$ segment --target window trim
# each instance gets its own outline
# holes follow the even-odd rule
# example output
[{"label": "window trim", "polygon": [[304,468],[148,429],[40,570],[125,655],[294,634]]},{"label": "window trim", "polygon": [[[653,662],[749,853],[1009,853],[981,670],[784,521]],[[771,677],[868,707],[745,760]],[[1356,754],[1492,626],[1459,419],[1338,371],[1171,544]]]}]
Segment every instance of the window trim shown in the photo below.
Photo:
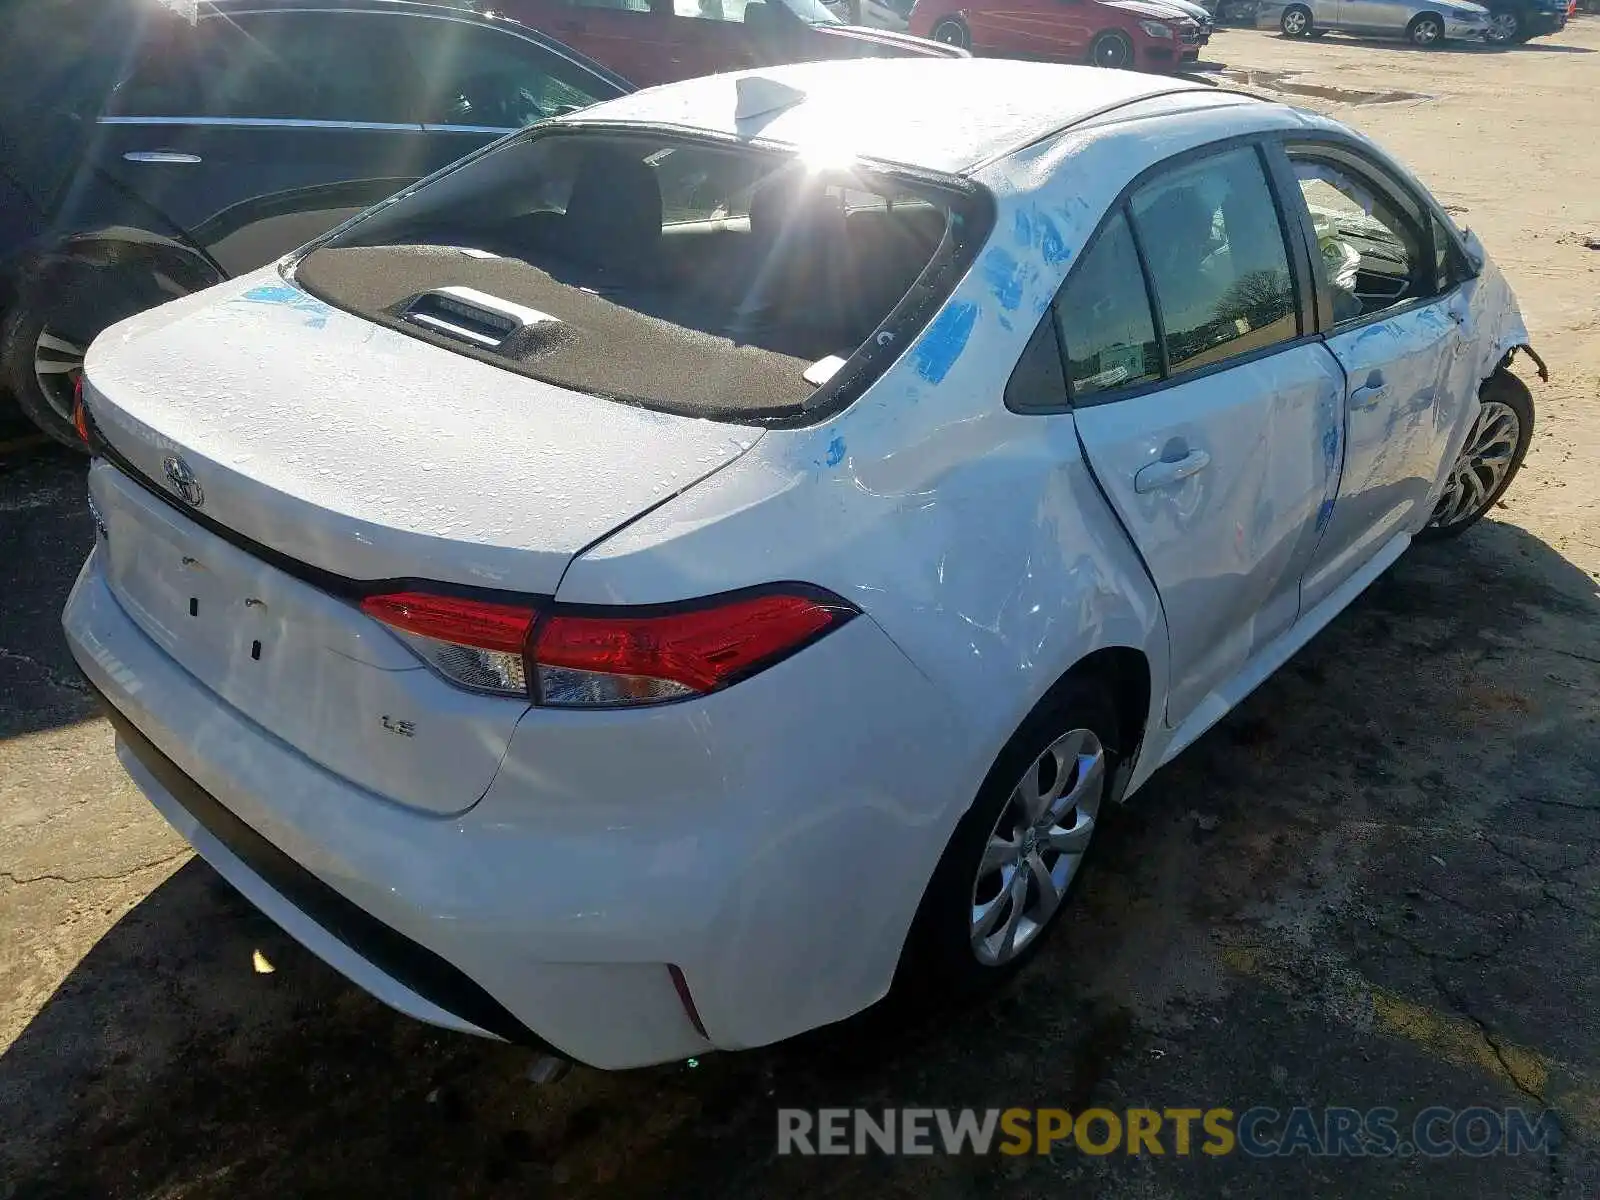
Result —
[{"label": "window trim", "polygon": [[[1354,139],[1334,131],[1293,131],[1275,131],[1266,151],[1288,183],[1295,185],[1291,196],[1304,253],[1310,258],[1315,297],[1318,335],[1325,340],[1447,300],[1466,283],[1478,276],[1449,222],[1442,222],[1438,204],[1425,190],[1421,195],[1404,179],[1395,165]],[[1419,214],[1423,227],[1419,230],[1431,292],[1340,324],[1333,320],[1331,291],[1317,248],[1309,211],[1301,193],[1296,204],[1293,200],[1300,187],[1289,148],[1325,146],[1352,159],[1354,166],[1348,166],[1331,157],[1322,159],[1330,166],[1354,174],[1364,184],[1409,204]],[[1452,246],[1463,277],[1448,287],[1440,287],[1431,226],[1440,224]]]},{"label": "window trim", "polygon": [[[1065,350],[1068,345],[1057,305],[1082,262],[1086,260],[1117,213],[1125,215],[1139,258],[1152,325],[1162,359],[1162,378],[1076,397],[1067,371],[1067,400],[1059,406],[1028,408],[1028,415],[1064,412],[1132,399],[1204,378],[1221,371],[1248,364],[1321,339],[1312,308],[1315,300],[1301,237],[1296,237],[1290,222],[1282,186],[1273,169],[1270,143],[1278,138],[1277,130],[1233,136],[1182,151],[1145,168],[1124,186],[1102,216],[1050,303],[1056,319],[1058,345]],[[1295,300],[1295,311],[1299,332],[1291,338],[1175,374],[1171,374],[1164,330],[1152,280],[1130,206],[1131,196],[1150,182],[1173,169],[1243,148],[1253,148],[1277,217]]]}]

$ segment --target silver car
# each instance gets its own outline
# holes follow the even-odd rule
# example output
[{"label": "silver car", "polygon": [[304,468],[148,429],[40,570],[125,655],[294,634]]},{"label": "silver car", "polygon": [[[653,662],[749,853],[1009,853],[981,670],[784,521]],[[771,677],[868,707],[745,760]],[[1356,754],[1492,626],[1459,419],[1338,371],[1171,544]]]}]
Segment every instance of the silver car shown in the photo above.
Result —
[{"label": "silver car", "polygon": [[1288,37],[1318,37],[1330,31],[1401,37],[1420,47],[1435,47],[1447,40],[1483,41],[1490,27],[1490,14],[1484,6],[1460,0],[1282,0],[1263,0],[1257,11],[1256,24],[1262,28],[1276,27]]}]

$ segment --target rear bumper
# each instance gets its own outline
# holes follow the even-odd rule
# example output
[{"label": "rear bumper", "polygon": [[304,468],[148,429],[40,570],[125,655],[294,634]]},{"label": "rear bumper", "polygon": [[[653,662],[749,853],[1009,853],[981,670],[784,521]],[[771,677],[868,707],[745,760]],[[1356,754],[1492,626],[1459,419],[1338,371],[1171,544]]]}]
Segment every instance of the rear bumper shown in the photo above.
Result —
[{"label": "rear bumper", "polygon": [[[863,1009],[886,993],[920,895],[962,807],[968,768],[946,757],[948,706],[873,623],[861,617],[788,661],[718,697],[632,713],[529,713],[486,797],[469,812],[449,817],[400,807],[324,770],[220,700],[142,633],[105,584],[98,547],[79,575],[62,620],[82,671],[113,710],[120,758],[154,805],[226,879],[306,947],[397,1010],[442,1026],[542,1045],[601,1068],[626,1068],[773,1042]],[[697,1011],[690,1015],[668,966],[679,967]]]}]

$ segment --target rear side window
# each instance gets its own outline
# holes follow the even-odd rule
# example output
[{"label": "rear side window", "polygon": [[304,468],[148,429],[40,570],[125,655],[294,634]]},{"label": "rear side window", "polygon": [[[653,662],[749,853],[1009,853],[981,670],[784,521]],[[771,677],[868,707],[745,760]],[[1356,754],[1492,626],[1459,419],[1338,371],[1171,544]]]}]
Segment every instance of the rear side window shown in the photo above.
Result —
[{"label": "rear side window", "polygon": [[1161,319],[1170,376],[1292,339],[1299,334],[1297,307],[1283,233],[1259,156],[1254,149],[1244,148],[1209,157],[1161,176],[1132,196],[1131,207]]},{"label": "rear side window", "polygon": [[1078,265],[1055,303],[1073,397],[1080,399],[1158,379],[1161,373],[1161,359],[1138,255],[1126,220],[1120,210],[1105,224],[1087,256]]},{"label": "rear side window", "polygon": [[[296,268],[298,280],[323,299],[455,350],[564,387],[656,408],[737,420],[801,418],[824,385],[829,403],[844,403],[889,363],[944,300],[986,234],[991,220],[983,196],[959,180],[926,180],[867,170],[817,171],[786,154],[659,134],[588,133],[557,125],[495,148],[367,216],[306,256]],[[471,289],[482,312],[463,310],[459,288]]]}]

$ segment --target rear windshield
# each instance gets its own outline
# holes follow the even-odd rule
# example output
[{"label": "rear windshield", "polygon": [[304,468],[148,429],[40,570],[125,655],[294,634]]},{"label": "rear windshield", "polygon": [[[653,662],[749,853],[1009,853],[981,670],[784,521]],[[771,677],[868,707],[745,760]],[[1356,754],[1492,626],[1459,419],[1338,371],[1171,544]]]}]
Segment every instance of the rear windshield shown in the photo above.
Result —
[{"label": "rear windshield", "polygon": [[964,183],[862,168],[819,169],[795,156],[733,144],[662,135],[567,130],[556,126],[502,144],[369,214],[314,248],[295,268],[295,279],[322,299],[436,344],[551,383],[624,402],[721,419],[789,420],[848,401],[893,358],[948,294],[978,239],[980,195]]}]

